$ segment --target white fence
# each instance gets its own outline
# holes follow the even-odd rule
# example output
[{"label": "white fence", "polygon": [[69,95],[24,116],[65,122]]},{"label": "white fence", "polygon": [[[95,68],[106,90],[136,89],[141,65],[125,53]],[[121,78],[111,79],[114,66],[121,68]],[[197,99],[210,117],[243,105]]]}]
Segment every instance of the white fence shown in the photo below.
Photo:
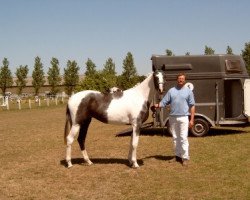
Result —
[{"label": "white fence", "polygon": [[8,97],[8,96],[4,97],[0,97],[0,104],[1,110],[9,110],[20,109],[18,110],[25,109],[30,109],[39,107],[43,107],[48,106],[46,107],[52,106],[56,106],[60,104],[64,104],[67,102],[68,98],[67,96],[54,96],[40,97],[36,96],[35,98],[28,98],[20,99],[22,98],[12,99]]}]

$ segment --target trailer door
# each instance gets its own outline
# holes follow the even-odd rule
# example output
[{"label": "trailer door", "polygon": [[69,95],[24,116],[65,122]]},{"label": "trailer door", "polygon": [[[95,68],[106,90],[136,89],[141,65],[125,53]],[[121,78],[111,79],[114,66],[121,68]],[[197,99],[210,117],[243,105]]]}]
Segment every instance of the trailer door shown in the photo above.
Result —
[{"label": "trailer door", "polygon": [[250,120],[250,79],[246,79],[244,83],[244,113],[248,116],[248,120]]},{"label": "trailer door", "polygon": [[242,114],[243,112],[243,104],[242,106],[243,98],[242,84],[240,80],[241,79],[226,79],[224,83],[225,98],[224,103],[225,101],[225,118],[229,118],[228,119],[232,118],[236,118]]}]

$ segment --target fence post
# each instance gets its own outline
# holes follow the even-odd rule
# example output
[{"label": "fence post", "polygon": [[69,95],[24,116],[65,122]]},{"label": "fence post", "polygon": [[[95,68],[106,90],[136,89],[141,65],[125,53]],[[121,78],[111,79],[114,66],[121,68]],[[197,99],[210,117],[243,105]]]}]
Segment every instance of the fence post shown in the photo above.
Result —
[{"label": "fence post", "polygon": [[7,110],[9,110],[9,99],[7,95],[5,98],[5,101]]},{"label": "fence post", "polygon": [[21,100],[19,99],[17,101],[18,103],[18,107],[20,111],[21,109]]},{"label": "fence post", "polygon": [[39,97],[38,102],[39,108],[41,105],[41,101]]},{"label": "fence post", "polygon": [[29,98],[29,107],[31,110],[31,100]]}]

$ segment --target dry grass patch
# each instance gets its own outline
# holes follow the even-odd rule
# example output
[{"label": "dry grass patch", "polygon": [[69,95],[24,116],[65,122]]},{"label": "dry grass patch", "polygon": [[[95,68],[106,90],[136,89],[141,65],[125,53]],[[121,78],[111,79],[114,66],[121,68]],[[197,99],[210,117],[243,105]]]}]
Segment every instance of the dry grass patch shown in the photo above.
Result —
[{"label": "dry grass patch", "polygon": [[141,134],[138,150],[138,161],[141,166],[138,170],[129,168],[127,159],[130,137],[115,137],[116,133],[128,127],[124,126],[118,126],[106,125],[93,120],[90,127],[86,145],[90,158],[95,164],[91,166],[84,165],[77,142],[73,144],[72,158],[74,166],[70,169],[65,168],[65,147],[63,143],[63,131],[65,119],[65,108],[60,106],[40,109],[13,111],[0,111],[0,160],[1,164],[0,173],[0,199],[163,199],[249,199],[249,178],[249,150],[250,128],[240,128],[232,130],[219,130],[214,130],[212,136],[201,138],[189,137],[191,160],[189,168],[184,168],[178,163],[171,164],[167,162],[173,154],[171,148],[171,137],[162,135],[156,131],[152,131],[152,136]]}]

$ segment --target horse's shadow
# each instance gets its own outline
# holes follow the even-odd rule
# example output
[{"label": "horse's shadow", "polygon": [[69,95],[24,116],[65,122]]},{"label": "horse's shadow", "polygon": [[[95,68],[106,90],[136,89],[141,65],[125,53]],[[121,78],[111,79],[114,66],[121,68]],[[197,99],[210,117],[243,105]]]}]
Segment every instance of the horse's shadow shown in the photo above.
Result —
[{"label": "horse's shadow", "polygon": [[[125,165],[129,167],[131,167],[127,159],[115,158],[92,158],[91,161],[95,164],[102,164],[100,165],[107,164],[120,164]],[[144,160],[153,158],[158,160],[167,161],[172,159],[175,157],[171,156],[155,155],[153,156],[148,156],[141,159],[138,159],[137,161],[140,166],[143,166],[144,164]],[[72,160],[72,164],[83,165],[87,165],[84,160],[83,158],[73,158]],[[67,167],[67,165],[66,160],[61,160],[60,163],[62,165],[66,167]]]},{"label": "horse's shadow", "polygon": [[[130,167],[130,165],[127,159],[115,158],[91,158],[90,160],[95,164],[102,164],[100,165],[107,164],[120,164],[125,165],[129,167]],[[81,165],[85,165],[85,164],[87,165],[83,158],[74,158],[71,160],[73,165],[76,164]],[[67,167],[67,164],[65,159],[60,161],[60,164],[66,167]],[[140,166],[144,165],[144,163],[142,159],[138,159],[137,161]]]},{"label": "horse's shadow", "polygon": [[[153,128],[155,127],[146,128],[148,127],[144,128],[144,127],[140,129],[140,135],[143,136],[171,136],[168,132],[166,128]],[[118,137],[131,136],[132,132],[132,128],[128,128],[128,129],[123,130],[117,133],[116,132],[116,137]]]}]

